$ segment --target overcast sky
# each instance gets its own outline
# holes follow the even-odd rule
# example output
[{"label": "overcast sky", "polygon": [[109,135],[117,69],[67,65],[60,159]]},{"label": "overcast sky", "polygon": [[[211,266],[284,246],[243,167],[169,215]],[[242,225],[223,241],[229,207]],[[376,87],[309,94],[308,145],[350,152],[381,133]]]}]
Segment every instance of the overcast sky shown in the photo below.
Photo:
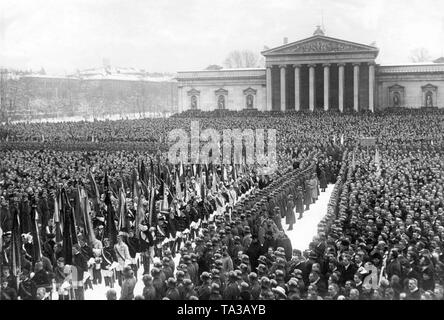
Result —
[{"label": "overcast sky", "polygon": [[39,69],[43,66],[48,73],[69,73],[75,70],[101,66],[103,58],[108,58],[113,66],[144,68],[148,71],[171,72],[182,70],[202,69],[211,64],[221,64],[229,51],[236,49],[250,49],[259,53],[265,46],[272,47],[281,45],[283,37],[288,37],[290,42],[311,36],[322,16],[327,36],[368,44],[375,41],[380,50],[377,62],[391,64],[409,62],[410,51],[417,47],[426,47],[434,58],[444,55],[444,1],[440,0],[273,0],[186,0],[0,0],[0,65],[25,69]]}]

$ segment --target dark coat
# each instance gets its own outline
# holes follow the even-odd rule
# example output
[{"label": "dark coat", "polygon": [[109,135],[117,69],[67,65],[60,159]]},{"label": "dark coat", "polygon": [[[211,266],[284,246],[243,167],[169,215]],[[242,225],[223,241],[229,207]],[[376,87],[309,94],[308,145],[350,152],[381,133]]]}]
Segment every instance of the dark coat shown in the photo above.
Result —
[{"label": "dark coat", "polygon": [[355,265],[351,264],[350,264],[348,268],[346,270],[345,266],[341,265],[338,268],[341,274],[340,283],[341,285],[345,285],[345,282],[349,280],[352,281],[353,281],[354,275],[356,273],[357,269]]},{"label": "dark coat", "polygon": [[322,168],[320,171],[319,179],[320,183],[320,188],[323,189],[327,188],[327,178],[325,170]]},{"label": "dark coat", "polygon": [[298,191],[295,199],[296,211],[297,213],[302,214],[304,211],[304,195],[302,191]]},{"label": "dark coat", "polygon": [[296,221],[294,211],[295,205],[293,201],[294,200],[288,200],[286,214],[286,224],[294,224]]}]

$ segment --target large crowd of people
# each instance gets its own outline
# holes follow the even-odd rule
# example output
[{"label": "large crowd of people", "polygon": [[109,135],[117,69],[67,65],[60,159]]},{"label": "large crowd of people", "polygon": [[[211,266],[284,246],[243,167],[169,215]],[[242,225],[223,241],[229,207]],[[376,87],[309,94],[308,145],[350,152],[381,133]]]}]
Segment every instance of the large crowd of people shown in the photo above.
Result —
[{"label": "large crowd of people", "polygon": [[[444,113],[440,110],[411,110],[355,114],[341,114],[332,112],[275,114],[249,110],[244,112],[187,112],[170,118],[68,123],[8,124],[0,127],[0,178],[2,250],[1,300],[84,299],[86,291],[105,285],[108,299],[185,300],[288,300],[311,299],[356,300],[407,299],[442,300],[444,295],[443,216],[444,155],[443,151]],[[189,132],[192,121],[199,121],[200,128],[229,129],[277,129],[277,156],[271,172],[257,165],[237,164],[174,164],[167,157],[169,131],[182,127]],[[326,188],[328,184],[335,184],[326,214],[319,224],[318,232],[307,250],[293,249],[287,234]],[[375,142],[368,145],[361,143],[363,137],[373,137]],[[144,287],[141,295],[135,293],[135,285],[142,282]]]}]

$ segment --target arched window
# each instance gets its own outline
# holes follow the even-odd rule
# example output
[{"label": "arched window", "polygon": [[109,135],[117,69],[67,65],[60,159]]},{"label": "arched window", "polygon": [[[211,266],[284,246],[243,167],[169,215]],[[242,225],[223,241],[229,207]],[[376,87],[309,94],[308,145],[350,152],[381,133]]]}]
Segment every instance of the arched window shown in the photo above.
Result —
[{"label": "arched window", "polygon": [[246,107],[247,109],[251,109],[254,108],[254,96],[252,94],[248,94],[246,97]]},{"label": "arched window", "polygon": [[427,107],[433,107],[433,92],[429,91],[428,91],[425,96],[426,96],[425,105]]},{"label": "arched window", "polygon": [[197,109],[197,99],[196,95],[192,95],[191,98],[191,109]]},{"label": "arched window", "polygon": [[225,96],[223,95],[219,95],[218,98],[218,109],[225,109]]}]

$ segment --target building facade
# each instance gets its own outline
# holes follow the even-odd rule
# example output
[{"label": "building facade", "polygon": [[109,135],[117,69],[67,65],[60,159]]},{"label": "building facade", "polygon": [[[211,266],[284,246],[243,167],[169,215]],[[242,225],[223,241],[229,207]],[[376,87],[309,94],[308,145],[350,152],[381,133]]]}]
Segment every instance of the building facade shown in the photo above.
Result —
[{"label": "building facade", "polygon": [[178,112],[190,109],[199,109],[205,111],[216,109],[238,110],[251,108],[266,111],[332,110],[345,111],[375,110],[390,107],[444,107],[444,63],[440,62],[424,64],[385,66],[378,65],[375,61],[380,50],[375,47],[325,36],[322,30],[318,27],[313,36],[302,40],[282,45],[262,52],[265,59],[266,68],[252,69],[231,69],[178,72]]}]

